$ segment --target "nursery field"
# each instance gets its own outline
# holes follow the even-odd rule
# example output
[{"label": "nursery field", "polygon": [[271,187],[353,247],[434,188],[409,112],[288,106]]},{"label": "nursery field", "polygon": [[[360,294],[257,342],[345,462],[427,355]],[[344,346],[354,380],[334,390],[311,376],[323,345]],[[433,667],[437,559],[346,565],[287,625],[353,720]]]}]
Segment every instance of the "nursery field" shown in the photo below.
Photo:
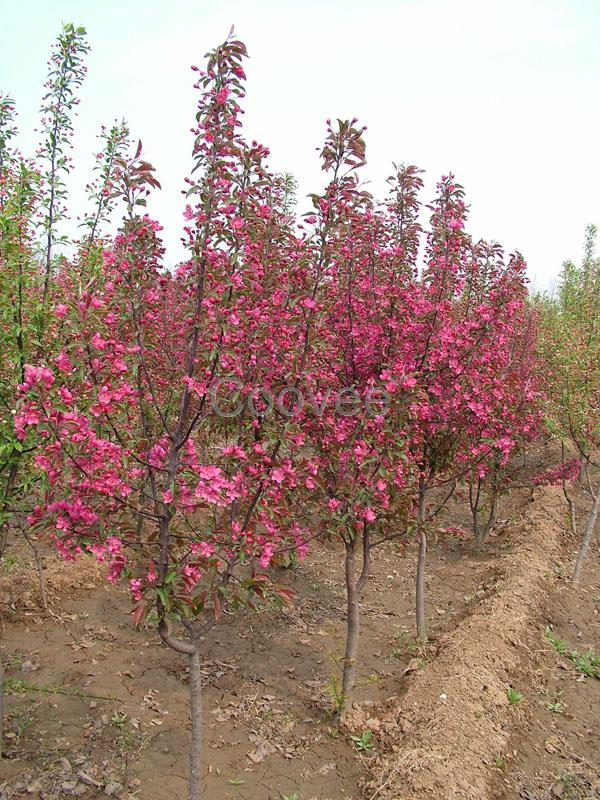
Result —
[{"label": "nursery field", "polygon": [[[585,675],[568,655],[557,653],[556,641],[584,654],[600,641],[600,552],[591,555],[585,587],[574,592],[567,579],[572,541],[567,532],[563,493],[546,488],[534,491],[516,491],[503,503],[497,532],[484,555],[475,553],[470,539],[439,539],[430,557],[431,637],[427,648],[418,647],[412,629],[413,545],[398,559],[396,551],[382,553],[364,600],[363,648],[355,699],[339,730],[332,721],[332,678],[339,675],[345,614],[344,586],[336,557],[326,547],[280,577],[295,593],[294,606],[266,624],[262,618],[239,617],[208,636],[201,668],[204,682],[206,795],[217,799],[293,797],[324,800],[370,797],[434,797],[443,787],[450,797],[523,799],[564,797],[576,800],[600,797],[600,743],[596,734],[600,708],[600,681]],[[52,554],[44,555],[49,611],[39,610],[37,573],[26,551],[16,549],[0,585],[7,667],[6,762],[2,797],[182,797],[186,792],[188,735],[185,661],[167,648],[147,663],[155,632],[150,628],[135,631],[128,621],[128,595],[109,591],[97,564],[89,559],[67,566]],[[512,685],[523,699],[512,706],[506,692]],[[447,511],[450,521],[460,524],[460,505]],[[366,730],[372,734],[363,750]]]},{"label": "nursery field", "polygon": [[85,28],[68,23],[51,49],[35,155],[21,153],[15,100],[0,94],[0,799],[61,797],[240,800],[592,800],[600,797],[600,554],[596,532],[600,515],[600,266],[595,225],[587,225],[581,262],[564,262],[554,294],[532,293],[523,256],[469,234],[466,192],[451,173],[442,175],[428,203],[420,167],[395,162],[383,199],[366,190],[367,131],[356,119],[327,121],[319,156],[324,186],[300,200],[294,175],[270,171],[268,148],[244,137],[245,46],[233,32],[193,70],[197,97],[181,213],[185,257],[173,264],[151,208],[160,177],[124,121],[102,129],[86,210],[70,209],[71,149],[89,47]]}]

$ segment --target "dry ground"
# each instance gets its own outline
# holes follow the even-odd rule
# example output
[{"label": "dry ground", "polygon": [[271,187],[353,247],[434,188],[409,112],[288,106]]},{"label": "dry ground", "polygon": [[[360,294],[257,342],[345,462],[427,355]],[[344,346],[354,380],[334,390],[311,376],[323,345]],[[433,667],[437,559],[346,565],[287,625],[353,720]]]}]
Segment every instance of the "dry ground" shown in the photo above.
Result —
[{"label": "dry ground", "polygon": [[[331,677],[339,675],[345,611],[340,554],[333,546],[318,548],[299,568],[279,574],[296,590],[295,610],[270,616],[245,616],[216,629],[207,640],[204,672],[206,795],[213,800],[343,800],[408,798],[466,798],[591,800],[600,796],[598,788],[600,681],[580,678],[570,658],[558,654],[543,634],[546,624],[573,649],[599,648],[600,561],[597,547],[581,591],[574,592],[565,578],[573,543],[565,539],[565,510],[558,489],[539,490],[532,504],[528,491],[516,491],[505,501],[498,530],[485,555],[475,555],[470,541],[442,538],[432,547],[428,576],[432,647],[420,653],[413,642],[413,547],[401,555],[390,548],[379,553],[365,599],[360,677],[356,700],[340,733],[331,723]],[[13,549],[0,582],[3,645],[8,682],[7,757],[0,766],[0,798],[116,797],[161,800],[184,798],[188,735],[186,661],[159,644],[154,631],[131,628],[126,594],[107,588],[97,566],[89,560],[68,566],[49,554],[45,558],[51,612],[41,612],[35,600],[35,575],[25,551]],[[349,735],[372,730],[374,749],[359,753]],[[511,706],[505,693],[510,683],[525,698]],[[547,705],[561,701],[563,714],[549,711]],[[449,523],[460,521],[455,508],[449,511]]]}]

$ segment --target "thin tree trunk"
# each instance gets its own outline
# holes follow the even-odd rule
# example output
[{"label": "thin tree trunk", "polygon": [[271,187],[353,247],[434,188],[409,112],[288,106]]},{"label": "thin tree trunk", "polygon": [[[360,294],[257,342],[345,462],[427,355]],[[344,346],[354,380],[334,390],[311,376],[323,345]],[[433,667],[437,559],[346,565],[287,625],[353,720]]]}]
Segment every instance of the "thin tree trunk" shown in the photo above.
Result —
[{"label": "thin tree trunk", "polygon": [[579,484],[583,486],[586,482],[587,464],[587,458],[582,452],[582,466],[579,473],[578,480]]},{"label": "thin tree trunk", "polygon": [[575,584],[579,582],[583,565],[587,555],[593,536],[600,509],[600,483],[596,488],[595,494],[592,495],[593,499],[593,504],[586,526],[583,538],[576,561],[572,579]]},{"label": "thin tree trunk", "polygon": [[426,586],[425,585],[425,579],[427,544],[427,537],[424,529],[425,509],[425,501],[427,490],[426,484],[422,483],[419,490],[418,532],[419,549],[416,576],[416,615],[417,637],[418,641],[422,644],[426,644],[427,640],[427,625],[425,601]]},{"label": "thin tree trunk", "polygon": [[3,653],[0,648],[0,762],[4,752],[4,670]]},{"label": "thin tree trunk", "polygon": [[[3,515],[8,507],[14,491],[18,474],[19,463],[18,459],[11,464],[4,493],[0,502],[0,511]],[[6,549],[8,542],[9,527],[7,522],[3,521],[0,526],[0,559],[2,558]],[[14,458],[14,451],[12,455]]]},{"label": "thin tree trunk", "polygon": [[[565,478],[563,476],[562,481],[562,488],[568,507],[570,525],[574,536],[577,537],[577,522],[575,506],[573,501],[568,492]],[[562,462],[564,465],[566,457],[564,439],[561,443],[561,452]]]},{"label": "thin tree trunk", "polygon": [[483,523],[480,518],[482,513],[481,509],[482,503],[482,495],[485,495],[484,484],[482,478],[478,477],[477,482],[477,490],[475,494],[473,491],[473,479],[469,483],[469,503],[472,515],[473,523],[473,531],[475,539],[475,549],[477,553],[481,552],[489,534],[496,525],[499,488],[499,468],[496,464],[491,474],[488,495],[490,506],[489,512],[486,519]]},{"label": "thin tree trunk", "polygon": [[159,621],[158,628],[159,635],[165,644],[177,652],[189,656],[189,681],[190,703],[191,733],[189,767],[188,800],[202,800],[201,774],[202,726],[202,689],[200,665],[200,639],[208,628],[200,629],[191,622],[183,621],[191,636],[191,640],[184,639],[172,634],[169,623],[164,618]]},{"label": "thin tree trunk", "polygon": [[362,542],[362,567],[360,575],[356,579],[355,570],[355,555],[357,540],[356,536],[349,542],[345,542],[345,576],[347,600],[347,628],[342,681],[342,694],[340,700],[340,706],[335,713],[338,723],[345,708],[347,700],[354,688],[356,680],[356,668],[360,634],[360,599],[369,577],[371,564],[371,545],[368,525],[365,521],[363,529]]},{"label": "thin tree trunk", "polygon": [[472,515],[473,525],[473,530],[477,552],[479,552],[481,545],[481,531],[479,523],[479,504],[481,492],[481,479],[478,477],[477,484],[477,491],[475,496],[473,492],[473,478],[469,482],[469,503]]},{"label": "thin tree trunk", "polygon": [[416,615],[417,637],[418,641],[422,644],[426,644],[427,640],[427,625],[425,601],[425,576],[427,543],[426,532],[422,528],[419,532],[419,548],[416,579]]},{"label": "thin tree trunk", "polygon": [[200,667],[200,650],[198,645],[189,657],[189,679],[190,701],[191,731],[189,781],[189,800],[201,800],[202,794],[201,780],[202,746],[202,677]]},{"label": "thin tree trunk", "polygon": [[354,557],[355,539],[349,543],[345,543],[346,550],[345,559],[345,575],[347,602],[347,628],[342,683],[341,712],[345,706],[346,700],[355,685],[356,673],[356,661],[360,631],[360,608],[356,582]]},{"label": "thin tree trunk", "polygon": [[46,587],[43,565],[38,549],[23,527],[20,528],[26,541],[34,555],[39,582],[40,604],[44,611],[48,610]]},{"label": "thin tree trunk", "polygon": [[482,526],[479,522],[479,508],[475,509],[474,514],[474,527],[476,550],[479,554],[484,546],[489,534],[492,530],[496,522],[497,512],[497,492],[494,487],[491,492],[491,506],[488,518]]},{"label": "thin tree trunk", "polygon": [[484,531],[477,522],[474,523],[475,545],[475,550],[478,555],[482,551],[485,540],[485,535]]},{"label": "thin tree trunk", "polygon": [[7,548],[8,540],[9,526],[5,523],[0,524],[0,561],[2,558]]}]

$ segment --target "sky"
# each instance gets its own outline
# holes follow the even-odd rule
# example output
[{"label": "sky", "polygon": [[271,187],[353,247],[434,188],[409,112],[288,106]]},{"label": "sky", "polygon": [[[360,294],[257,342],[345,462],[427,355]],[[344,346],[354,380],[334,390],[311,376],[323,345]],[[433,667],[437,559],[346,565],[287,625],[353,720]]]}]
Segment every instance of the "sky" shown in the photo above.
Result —
[{"label": "sky", "polygon": [[424,202],[431,200],[439,177],[451,171],[465,188],[470,210],[469,231],[476,237],[499,241],[507,251],[519,250],[527,260],[533,289],[552,289],[564,259],[581,259],[585,225],[592,222],[600,226],[600,0],[221,0],[0,0],[0,89],[18,102],[21,150],[33,154],[39,137],[35,131],[49,49],[63,22],[85,25],[92,49],[76,123],[71,207],[82,213],[100,126],[125,117],[134,137],[142,139],[145,156],[154,164],[163,189],[152,198],[150,212],[162,222],[168,260],[175,263],[184,254],[179,244],[184,201],[180,193],[191,166],[192,127],[197,98],[191,64],[202,65],[205,53],[223,40],[232,25],[249,50],[245,127],[248,136],[270,147],[272,169],[292,172],[299,183],[299,211],[308,210],[307,194],[324,186],[317,150],[325,134],[325,119],[357,117],[366,126],[367,164],[362,173],[369,189],[382,196],[393,162],[413,163],[425,170]]}]

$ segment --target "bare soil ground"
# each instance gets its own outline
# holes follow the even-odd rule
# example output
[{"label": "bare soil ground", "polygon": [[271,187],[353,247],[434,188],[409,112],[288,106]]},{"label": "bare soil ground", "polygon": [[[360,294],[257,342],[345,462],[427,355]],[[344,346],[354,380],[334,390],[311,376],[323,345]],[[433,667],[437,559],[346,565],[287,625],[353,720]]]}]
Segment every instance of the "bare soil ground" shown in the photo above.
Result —
[{"label": "bare soil ground", "polygon": [[[403,556],[390,548],[376,554],[373,579],[366,592],[356,701],[339,733],[332,723],[331,676],[339,676],[345,623],[341,554],[332,546],[318,547],[300,567],[279,573],[296,591],[294,611],[262,616],[246,615],[214,630],[207,640],[204,673],[206,796],[212,800],[278,800],[296,795],[301,800],[351,800],[383,798],[438,798],[440,785],[446,797],[508,800],[559,797],[575,800],[593,799],[594,761],[598,763],[597,725],[600,681],[580,681],[570,659],[557,654],[542,633],[546,624],[578,650],[599,641],[600,559],[586,572],[583,590],[575,595],[563,576],[569,572],[562,543],[564,513],[558,491],[542,490],[532,505],[528,491],[516,491],[504,501],[498,532],[483,555],[474,554],[471,541],[442,537],[431,548],[428,578],[432,646],[424,653],[413,642],[413,575],[416,553],[411,545]],[[16,547],[0,582],[3,646],[8,687],[6,728],[8,757],[0,765],[0,798],[116,797],[161,800],[186,797],[188,726],[186,661],[160,644],[153,630],[133,630],[126,594],[106,587],[98,566],[88,559],[71,566],[45,555],[50,612],[41,612],[35,598],[35,573],[25,552]],[[374,750],[359,753],[350,737],[366,730],[373,731]],[[505,696],[509,681],[525,698],[521,704],[511,707]],[[564,714],[551,713],[545,707],[561,688]],[[447,524],[467,523],[451,506]],[[578,779],[589,794],[569,794]],[[562,772],[585,778],[556,778],[556,764]]]},{"label": "bare soil ground", "polygon": [[[520,729],[515,732],[494,784],[493,797],[499,800],[600,800],[600,680],[585,674],[587,660],[577,662],[577,656],[584,657],[592,650],[600,656],[600,548],[597,537],[583,575],[580,587],[574,589],[568,577],[572,568],[572,556],[578,545],[568,534],[565,519],[563,547],[548,573],[539,618],[532,623],[522,646],[526,654],[522,686],[526,714]],[[581,490],[574,492],[581,528],[583,517],[590,504]]]}]

